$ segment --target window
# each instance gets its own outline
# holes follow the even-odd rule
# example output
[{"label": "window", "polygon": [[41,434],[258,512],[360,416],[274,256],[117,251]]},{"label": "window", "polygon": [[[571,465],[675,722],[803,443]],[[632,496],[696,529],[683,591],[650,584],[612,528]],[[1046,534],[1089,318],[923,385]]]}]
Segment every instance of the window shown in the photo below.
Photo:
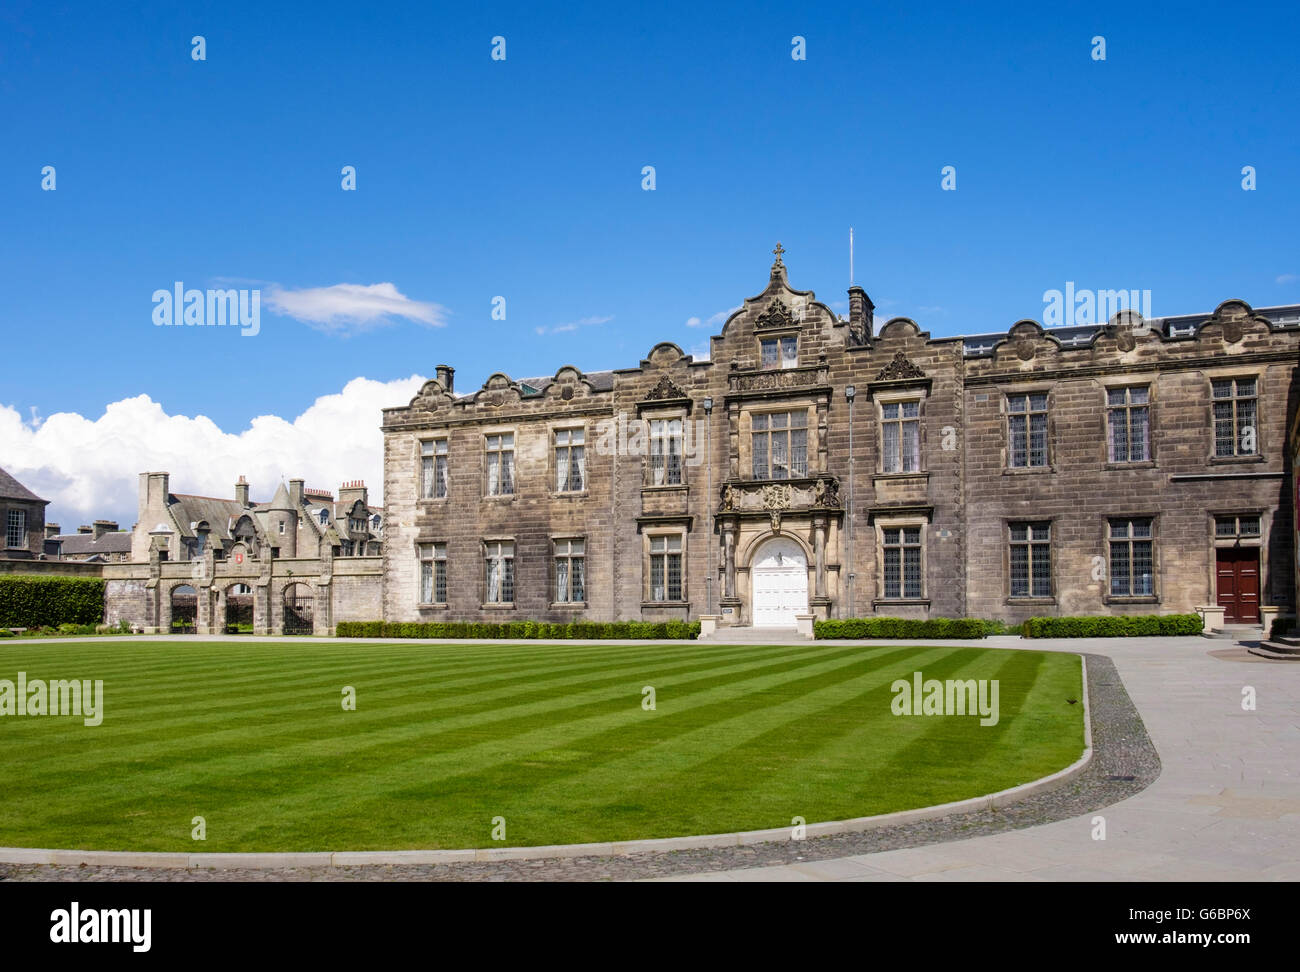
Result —
[{"label": "window", "polygon": [[514,437],[513,432],[486,436],[487,468],[487,494],[491,496],[514,494]]},{"label": "window", "polygon": [[1110,521],[1110,570],[1111,580],[1110,591],[1112,596],[1150,596],[1154,595],[1153,578],[1153,546],[1152,519],[1118,519]]},{"label": "window", "polygon": [[585,485],[585,454],[583,429],[557,430],[555,434],[555,447],[557,478],[556,490],[562,492],[581,492]]},{"label": "window", "polygon": [[883,573],[884,579],[883,592],[885,598],[922,598],[921,545],[921,526],[916,526],[883,528]]},{"label": "window", "polygon": [[662,535],[650,537],[650,596],[652,601],[682,601],[682,535]]},{"label": "window", "polygon": [[1257,405],[1257,383],[1255,378],[1219,379],[1212,382],[1215,435],[1215,457],[1248,456],[1258,454],[1256,413]]},{"label": "window", "polygon": [[328,525],[329,519],[329,511],[323,507],[319,512],[319,520],[322,526]]},{"label": "window", "polygon": [[1009,459],[1012,467],[1043,467],[1047,465],[1047,393],[1033,393],[1008,396]]},{"label": "window", "polygon": [[282,520],[278,522],[278,530],[279,534],[284,535],[286,532],[286,523]]},{"label": "window", "polygon": [[448,491],[448,441],[443,439],[420,442],[421,454],[421,498],[446,498]]},{"label": "window", "polygon": [[1135,387],[1107,389],[1108,460],[1113,463],[1138,462],[1150,460],[1149,439],[1149,387]]},{"label": "window", "polygon": [[881,407],[881,417],[883,473],[914,472],[920,470],[919,420],[920,404],[918,400],[884,403]]},{"label": "window", "polygon": [[556,582],[555,601],[561,603],[585,602],[585,542],[581,539],[555,541],[555,574]]},{"label": "window", "polygon": [[12,548],[21,548],[26,546],[26,511],[19,509],[11,509],[7,511],[6,526],[6,546]]},{"label": "window", "polygon": [[1234,539],[1238,537],[1258,538],[1260,534],[1260,526],[1261,520],[1258,513],[1238,516],[1226,516],[1216,517],[1215,526],[1215,536],[1219,539]]},{"label": "window", "polygon": [[447,564],[445,543],[419,544],[420,572],[420,602],[427,604],[443,604],[447,602]]},{"label": "window", "polygon": [[760,341],[762,368],[791,368],[797,366],[797,338],[792,336],[766,339]]},{"label": "window", "polygon": [[1050,536],[1050,523],[1011,523],[1010,528],[1010,593],[1012,597],[1051,597]]},{"label": "window", "polygon": [[683,444],[681,419],[656,419],[650,421],[650,464],[648,468],[648,484],[653,485],[680,485],[683,481],[682,454]]},{"label": "window", "polygon": [[800,410],[786,413],[754,414],[751,420],[752,442],[752,471],[754,479],[774,479],[779,480],[805,476],[807,472],[807,411]]},{"label": "window", "polygon": [[486,546],[487,603],[513,603],[515,595],[514,584],[514,542],[488,542]]}]

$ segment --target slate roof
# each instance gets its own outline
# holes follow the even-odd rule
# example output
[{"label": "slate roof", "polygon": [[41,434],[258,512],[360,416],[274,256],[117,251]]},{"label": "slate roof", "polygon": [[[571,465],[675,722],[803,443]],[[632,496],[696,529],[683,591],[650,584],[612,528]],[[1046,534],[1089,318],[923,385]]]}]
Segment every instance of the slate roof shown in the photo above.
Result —
[{"label": "slate roof", "polygon": [[0,499],[22,500],[43,503],[48,503],[25,487],[0,467]]},{"label": "slate roof", "polygon": [[100,554],[130,553],[132,546],[132,531],[111,531],[103,534],[97,541],[93,534],[63,534],[45,539],[59,542],[63,556],[89,556]]}]

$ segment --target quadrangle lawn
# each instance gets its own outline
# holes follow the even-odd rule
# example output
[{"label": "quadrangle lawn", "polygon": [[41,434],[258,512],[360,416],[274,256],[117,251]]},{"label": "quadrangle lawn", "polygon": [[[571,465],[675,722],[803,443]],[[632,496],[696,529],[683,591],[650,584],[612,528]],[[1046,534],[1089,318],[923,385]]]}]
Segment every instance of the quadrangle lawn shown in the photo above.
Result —
[{"label": "quadrangle lawn", "polygon": [[[858,647],[822,641],[793,646],[702,644],[443,645],[374,643],[158,642],[114,640],[60,644],[0,643],[0,679],[103,679],[104,718],[95,728],[72,716],[0,716],[0,846],[191,852],[465,848],[635,839],[789,826],[796,816],[811,823],[894,811],[977,796],[1042,777],[1076,761],[1083,749],[1082,688],[1080,660],[1071,654],[976,647]],[[1000,720],[987,728],[970,716],[894,716],[890,684],[918,671],[927,679],[999,679]],[[341,706],[344,685],[356,689],[356,711]],[[206,821],[206,841],[190,837],[195,815]],[[505,818],[505,841],[492,840],[494,817]],[[654,686],[655,709],[643,709],[644,687]]]}]

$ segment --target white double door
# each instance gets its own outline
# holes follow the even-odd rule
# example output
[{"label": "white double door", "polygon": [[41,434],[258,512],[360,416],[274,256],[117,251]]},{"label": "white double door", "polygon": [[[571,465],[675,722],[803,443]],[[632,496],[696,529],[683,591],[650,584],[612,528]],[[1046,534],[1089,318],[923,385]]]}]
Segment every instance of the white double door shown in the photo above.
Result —
[{"label": "white double door", "polygon": [[779,538],[766,542],[758,552],[751,565],[753,623],[755,627],[795,627],[796,615],[808,612],[808,586],[806,558],[798,545],[789,539]]}]

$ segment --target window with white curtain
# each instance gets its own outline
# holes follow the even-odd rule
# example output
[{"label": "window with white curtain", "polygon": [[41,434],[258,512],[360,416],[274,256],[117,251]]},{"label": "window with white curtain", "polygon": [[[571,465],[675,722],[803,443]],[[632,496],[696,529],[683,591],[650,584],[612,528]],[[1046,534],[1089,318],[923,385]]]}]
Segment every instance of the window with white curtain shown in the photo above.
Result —
[{"label": "window with white curtain", "polygon": [[682,453],[683,449],[682,419],[652,419],[650,423],[650,450],[647,483],[651,485],[680,485],[683,481]]},{"label": "window with white curtain", "polygon": [[585,602],[585,541],[581,539],[565,539],[554,541],[555,553],[554,557],[556,586],[555,601],[561,603]]},{"label": "window with white curtain", "polygon": [[584,441],[585,435],[583,429],[571,429],[555,431],[555,452],[557,479],[556,490],[560,492],[581,492],[585,486],[585,450]]},{"label": "window with white curtain", "polygon": [[447,496],[449,484],[448,473],[448,441],[444,439],[421,441],[421,498],[443,498]]},{"label": "window with white curtain", "polygon": [[513,603],[515,595],[514,574],[514,542],[497,541],[486,543],[486,563],[487,603]]},{"label": "window with white curtain", "polygon": [[487,484],[487,495],[492,496],[514,494],[514,436],[512,432],[486,436]]}]

